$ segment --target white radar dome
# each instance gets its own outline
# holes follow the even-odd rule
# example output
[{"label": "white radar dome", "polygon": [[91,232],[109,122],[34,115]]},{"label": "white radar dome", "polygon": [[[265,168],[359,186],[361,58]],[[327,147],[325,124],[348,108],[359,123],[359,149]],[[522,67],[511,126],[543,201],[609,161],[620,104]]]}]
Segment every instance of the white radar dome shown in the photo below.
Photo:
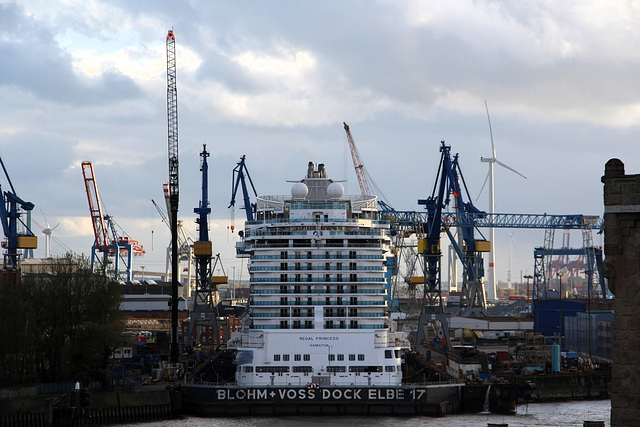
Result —
[{"label": "white radar dome", "polygon": [[303,200],[307,197],[308,193],[308,189],[306,185],[303,183],[299,182],[292,185],[291,192],[292,198],[295,200]]},{"label": "white radar dome", "polygon": [[334,199],[338,200],[342,199],[342,198],[344,194],[344,187],[339,183],[335,182],[331,184],[330,184],[327,189],[328,196],[330,199]]}]

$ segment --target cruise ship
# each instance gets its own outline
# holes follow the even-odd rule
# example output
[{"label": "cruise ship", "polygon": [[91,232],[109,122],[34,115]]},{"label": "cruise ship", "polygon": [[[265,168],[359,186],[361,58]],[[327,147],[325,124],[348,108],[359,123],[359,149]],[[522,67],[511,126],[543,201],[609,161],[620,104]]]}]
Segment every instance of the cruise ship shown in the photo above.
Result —
[{"label": "cruise ship", "polygon": [[304,179],[292,182],[290,195],[258,196],[254,221],[247,222],[242,232],[243,240],[237,244],[238,256],[247,258],[250,275],[249,309],[241,330],[232,334],[226,348],[236,350],[236,386],[241,387],[368,387],[399,387],[402,382],[402,365],[404,350],[410,349],[406,333],[393,331],[385,283],[385,260],[390,254],[389,226],[378,219],[377,197],[370,195],[347,196],[341,183],[328,177],[324,164],[309,162]]}]

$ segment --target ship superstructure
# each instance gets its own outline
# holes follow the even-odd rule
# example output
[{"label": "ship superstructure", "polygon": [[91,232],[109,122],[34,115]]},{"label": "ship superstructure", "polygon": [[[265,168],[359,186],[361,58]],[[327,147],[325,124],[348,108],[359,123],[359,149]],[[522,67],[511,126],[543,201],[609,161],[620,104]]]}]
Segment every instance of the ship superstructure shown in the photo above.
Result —
[{"label": "ship superstructure", "polygon": [[377,200],[375,196],[345,196],[343,186],[327,177],[324,165],[309,162],[305,179],[293,183],[290,196],[258,196],[255,221],[246,222],[243,241],[238,244],[238,256],[249,257],[251,284],[248,315],[244,320],[242,331],[233,333],[227,347],[238,349],[236,379],[239,386],[278,385],[334,385],[338,386],[375,385],[395,386],[402,383],[402,350],[410,347],[405,334],[393,331],[385,296],[385,258],[389,253],[390,239],[387,235],[388,225],[377,220]]}]

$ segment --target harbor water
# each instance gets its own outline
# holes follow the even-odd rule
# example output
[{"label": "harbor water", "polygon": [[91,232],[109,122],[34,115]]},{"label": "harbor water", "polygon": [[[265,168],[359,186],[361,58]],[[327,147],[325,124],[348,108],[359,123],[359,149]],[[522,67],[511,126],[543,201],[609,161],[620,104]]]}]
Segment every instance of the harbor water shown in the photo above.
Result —
[{"label": "harbor water", "polygon": [[597,401],[564,402],[554,403],[538,403],[518,406],[516,415],[501,415],[486,413],[462,415],[451,415],[440,418],[435,418],[423,416],[402,418],[396,417],[331,416],[313,417],[309,416],[281,417],[212,418],[185,417],[180,419],[159,422],[127,424],[131,427],[158,427],[162,426],[181,427],[247,427],[252,426],[271,427],[326,426],[360,426],[364,427],[396,425],[406,427],[428,426],[433,427],[457,427],[486,426],[490,423],[499,424],[507,424],[511,427],[566,427],[571,426],[582,427],[585,421],[604,421],[606,426],[610,426],[611,400],[601,400]]}]

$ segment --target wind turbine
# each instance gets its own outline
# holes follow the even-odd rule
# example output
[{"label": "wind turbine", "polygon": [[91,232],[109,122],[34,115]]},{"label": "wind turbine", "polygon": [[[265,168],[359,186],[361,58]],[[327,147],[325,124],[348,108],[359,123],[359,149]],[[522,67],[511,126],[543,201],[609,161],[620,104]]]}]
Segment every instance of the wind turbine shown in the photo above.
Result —
[{"label": "wind turbine", "polygon": [[52,237],[53,230],[58,227],[60,224],[59,222],[55,227],[51,228],[45,215],[43,211],[41,209],[41,212],[45,220],[46,226],[47,227],[43,228],[42,233],[46,235],[45,242],[45,256],[46,258],[50,258],[51,239]]},{"label": "wind turbine", "polygon": [[[485,157],[481,156],[480,160],[485,163],[489,163],[489,171],[480,192],[481,194],[488,180],[490,185],[490,213],[494,214],[495,205],[494,190],[494,164],[497,164],[521,176],[526,179],[524,175],[497,159],[488,107],[486,100],[485,101],[485,106],[489,125],[492,153],[492,157]],[[487,300],[496,300],[495,266],[495,231],[493,227],[490,228],[491,240],[491,246],[490,259],[487,278],[488,278],[488,289]]]}]

